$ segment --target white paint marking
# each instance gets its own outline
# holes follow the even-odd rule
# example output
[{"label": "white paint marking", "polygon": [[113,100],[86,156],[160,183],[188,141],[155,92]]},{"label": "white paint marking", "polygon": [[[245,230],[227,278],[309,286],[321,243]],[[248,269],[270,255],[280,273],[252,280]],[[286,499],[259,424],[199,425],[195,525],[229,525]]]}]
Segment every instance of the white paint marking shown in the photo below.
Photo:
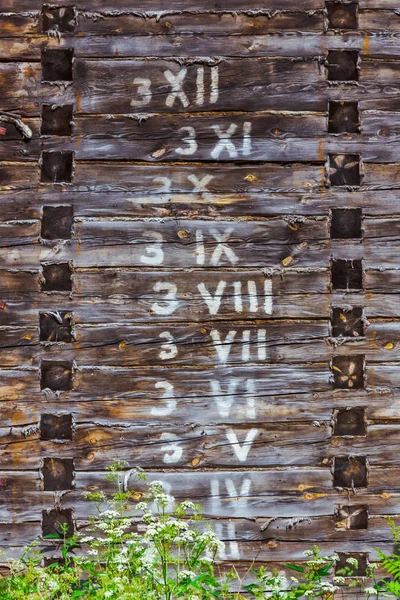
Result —
[{"label": "white paint marking", "polygon": [[159,315],[170,315],[176,311],[179,305],[179,301],[176,300],[177,289],[176,285],[172,283],[162,282],[157,282],[152,289],[156,292],[160,292],[165,291],[167,292],[163,300],[163,304],[157,302],[152,305],[151,310],[155,313]]},{"label": "white paint marking", "polygon": [[255,383],[253,379],[246,379],[246,398],[247,408],[246,415],[248,419],[256,419],[257,414],[256,413],[256,407],[255,396],[256,394]]},{"label": "white paint marking", "polygon": [[196,87],[197,85],[196,103],[197,105],[202,106],[204,103],[205,88],[204,83],[204,67],[202,66],[197,68]]},{"label": "white paint marking", "polygon": [[163,457],[163,462],[167,464],[173,464],[179,462],[182,457],[183,453],[183,449],[180,445],[178,436],[172,433],[166,432],[161,433],[161,439],[167,441],[166,445],[161,446],[161,451],[165,453]]},{"label": "white paint marking", "polygon": [[152,246],[147,246],[144,251],[150,256],[143,255],[140,257],[140,261],[145,264],[151,266],[157,266],[162,264],[164,259],[164,253],[162,248],[163,236],[158,232],[149,231],[151,232],[147,232],[147,236],[154,238],[155,241]]},{"label": "white paint marking", "polygon": [[243,136],[242,155],[245,156],[249,156],[251,153],[252,148],[251,145],[251,135],[252,123],[250,122],[245,122],[243,126]]},{"label": "white paint marking", "polygon": [[234,396],[236,392],[238,386],[241,381],[240,379],[233,379],[228,382],[228,393],[226,394],[222,390],[220,382],[217,380],[210,380],[211,393],[215,396],[218,412],[221,417],[225,418],[230,417],[232,407],[234,403]]},{"label": "white paint marking", "polygon": [[220,332],[215,329],[211,329],[210,333],[217,355],[221,363],[223,364],[227,362],[231,350],[232,344],[236,335],[237,331],[233,330],[229,331],[224,340],[222,342],[221,339]]},{"label": "white paint marking", "polygon": [[174,338],[169,331],[165,331],[161,333],[160,332],[159,337],[167,340],[167,343],[160,345],[163,350],[159,353],[159,357],[163,360],[168,360],[173,358],[177,356],[178,352],[177,346],[174,343]]},{"label": "white paint marking", "polygon": [[267,357],[266,346],[266,330],[260,329],[257,330],[258,352],[258,359],[262,361],[265,361]]},{"label": "white paint marking", "polygon": [[161,187],[162,188],[158,191],[161,193],[165,193],[167,194],[171,193],[171,188],[172,182],[170,178],[161,176],[153,178],[153,183],[157,184],[159,183]]},{"label": "white paint marking", "polygon": [[272,280],[270,279],[266,279],[264,283],[264,310],[266,314],[272,314],[273,309],[272,292]]},{"label": "white paint marking", "polygon": [[172,414],[176,409],[177,403],[174,397],[174,386],[170,382],[166,381],[160,381],[155,383],[155,388],[165,390],[165,392],[162,396],[162,399],[165,400],[165,406],[161,407],[157,406],[152,407],[151,414],[157,416],[166,416]]},{"label": "white paint marking", "polygon": [[193,188],[192,193],[196,193],[201,192],[208,193],[209,191],[206,186],[210,183],[213,178],[214,180],[214,176],[208,175],[206,175],[200,180],[193,174],[189,175],[188,176],[188,180],[192,183],[194,187]]},{"label": "white paint marking", "polygon": [[197,286],[200,293],[208,308],[211,315],[215,315],[218,313],[221,303],[222,297],[224,293],[226,286],[226,281],[219,281],[216,291],[214,296],[208,291],[204,283],[201,283]]},{"label": "white paint marking", "polygon": [[214,160],[218,160],[222,152],[226,150],[228,153],[230,158],[234,159],[238,157],[238,153],[236,148],[230,138],[236,131],[238,126],[232,122],[227,130],[223,131],[219,125],[214,125],[212,126],[218,138],[219,138],[217,143],[214,148],[211,152],[211,156]]},{"label": "white paint marking", "polygon": [[248,289],[249,303],[249,311],[252,312],[257,312],[258,310],[257,288],[255,282],[251,280],[249,280],[247,284]]},{"label": "white paint marking", "polygon": [[228,440],[232,446],[237,458],[241,462],[245,462],[254,441],[259,433],[258,429],[253,428],[248,431],[245,440],[241,446],[235,433],[232,429],[227,431],[226,435]]},{"label": "white paint marking", "polygon": [[151,80],[147,78],[136,78],[132,81],[134,85],[138,86],[137,93],[143,98],[136,100],[131,100],[130,105],[136,107],[140,107],[148,105],[151,101],[152,97],[151,88]]},{"label": "white paint marking", "polygon": [[186,95],[182,89],[182,85],[187,73],[187,70],[184,66],[177,75],[173,74],[170,70],[165,71],[164,74],[165,77],[172,88],[172,92],[167,96],[166,103],[167,107],[171,107],[174,105],[175,99],[179,99],[184,107],[187,108],[189,105],[189,101]]},{"label": "white paint marking", "polygon": [[219,70],[218,66],[213,66],[215,67],[211,67],[211,86],[210,103],[214,104],[218,101],[219,95]]},{"label": "white paint marking", "polygon": [[175,149],[175,152],[180,155],[193,155],[197,151],[198,147],[196,140],[196,133],[194,128],[190,126],[180,127],[179,132],[187,132],[187,136],[181,139],[189,147],[185,148],[180,147]]},{"label": "white paint marking", "polygon": [[[235,541],[236,534],[234,522],[229,522],[225,523],[217,522],[215,525],[215,530],[217,535],[220,540],[226,539],[228,540],[228,544],[225,543],[225,547],[219,551],[218,556],[219,560],[236,559],[236,560],[240,558],[239,546],[237,541]],[[226,534],[223,532],[226,528]]]},{"label": "white paint marking", "polygon": [[205,251],[203,233],[201,230],[196,230],[195,234],[196,240],[196,248],[195,253],[196,259],[196,263],[200,265],[204,265],[205,263]]},{"label": "white paint marking", "polygon": [[219,266],[221,257],[224,253],[233,266],[238,262],[238,258],[233,251],[226,243],[233,232],[233,228],[227,228],[223,234],[215,229],[210,229],[210,232],[218,243],[213,252],[210,263],[214,266]]},{"label": "white paint marking", "polygon": [[250,359],[250,330],[243,330],[242,335],[242,360],[247,363]]},{"label": "white paint marking", "polygon": [[234,283],[233,281],[234,295],[234,307],[235,311],[239,314],[243,312],[242,290],[242,283],[239,281],[235,281]]}]

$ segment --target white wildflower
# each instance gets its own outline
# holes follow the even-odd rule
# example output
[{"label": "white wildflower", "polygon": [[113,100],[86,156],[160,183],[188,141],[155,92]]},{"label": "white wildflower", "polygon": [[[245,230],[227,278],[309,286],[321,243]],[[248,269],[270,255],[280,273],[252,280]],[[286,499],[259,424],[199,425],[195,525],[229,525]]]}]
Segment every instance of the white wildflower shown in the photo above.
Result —
[{"label": "white wildflower", "polygon": [[364,589],[364,593],[368,595],[378,595],[378,591],[374,588],[373,587],[369,587]]}]

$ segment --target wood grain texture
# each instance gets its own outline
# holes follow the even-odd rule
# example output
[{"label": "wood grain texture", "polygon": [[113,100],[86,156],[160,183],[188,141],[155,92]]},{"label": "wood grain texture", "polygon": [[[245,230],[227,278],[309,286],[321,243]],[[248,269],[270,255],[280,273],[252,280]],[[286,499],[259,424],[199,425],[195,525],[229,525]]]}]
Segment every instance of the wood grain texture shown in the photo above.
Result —
[{"label": "wood grain texture", "polygon": [[[176,498],[199,501],[227,548],[222,560],[239,566],[252,559],[274,565],[304,559],[303,552],[316,542],[326,551],[375,552],[374,548],[388,549],[390,534],[385,517],[399,515],[400,307],[398,256],[400,252],[400,58],[398,6],[390,0],[359,0],[357,30],[332,29],[323,0],[257,2],[204,0],[80,1],[75,4],[77,20],[72,30],[57,37],[46,31],[41,2],[3,0],[0,15],[0,107],[0,160],[0,546],[17,557],[24,543],[42,535],[42,509],[72,508],[77,528],[84,531],[92,511],[81,492],[103,486],[106,466],[116,458],[146,469],[149,479],[161,479]],[[74,460],[74,473],[68,490],[46,491],[41,472],[48,458]],[[340,459],[359,457],[367,472],[358,489],[338,488]],[[369,526],[358,530],[337,522],[337,506],[366,505]],[[359,269],[359,285],[353,290],[344,269]],[[129,484],[139,498],[145,487],[131,473]],[[55,423],[62,417],[69,425],[62,440]],[[335,185],[334,164],[340,169],[343,185]],[[346,80],[345,58],[350,59],[351,80]],[[331,102],[354,103],[341,108]]]}]

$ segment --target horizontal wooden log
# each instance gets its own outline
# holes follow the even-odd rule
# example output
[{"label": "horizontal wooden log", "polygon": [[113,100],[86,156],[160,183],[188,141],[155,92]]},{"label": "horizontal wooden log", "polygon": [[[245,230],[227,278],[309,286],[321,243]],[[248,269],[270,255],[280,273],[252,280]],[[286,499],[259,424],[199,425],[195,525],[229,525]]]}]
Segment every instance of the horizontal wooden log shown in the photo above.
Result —
[{"label": "horizontal wooden log", "polygon": [[[212,133],[213,122],[221,122],[221,120],[208,118],[211,135],[206,132],[197,134],[195,129],[186,129],[192,127],[191,121],[180,123],[184,126],[176,129],[163,139],[146,139],[142,141],[128,138],[123,139],[118,132],[113,136],[73,137],[67,142],[61,138],[47,140],[45,148],[49,151],[72,151],[76,160],[89,161],[109,159],[115,161],[138,161],[152,163],[162,162],[187,163],[187,156],[182,152],[191,151],[191,160],[206,162],[216,157],[220,163],[230,162],[236,158],[240,162],[250,163],[264,161],[289,163],[298,161],[300,156],[304,162],[323,162],[329,154],[358,154],[361,149],[363,160],[368,163],[391,163],[400,156],[400,142],[394,135],[383,144],[376,137],[368,138],[354,135],[352,139],[342,139],[335,136],[325,136],[320,138],[284,137],[275,136],[261,138],[253,137],[249,141],[245,151],[242,150],[242,137],[232,138],[228,149],[222,147],[217,133]],[[43,147],[42,142],[33,140],[28,149],[25,142],[18,141],[0,142],[0,159],[21,160],[21,150],[24,150],[24,161],[38,161]],[[219,135],[230,126],[238,126],[235,119],[239,124],[239,137],[242,132],[241,119],[228,118],[228,127],[223,126],[218,131]],[[243,127],[251,127],[251,121],[245,121]]]},{"label": "horizontal wooden log", "polygon": [[[360,101],[360,109],[376,109],[376,102],[379,98],[379,110],[398,110],[400,91],[395,74],[400,61],[364,60],[364,70],[359,85],[333,86],[326,82],[324,69],[317,61],[294,62],[288,59],[243,59],[224,59],[216,65],[193,64],[183,67],[171,60],[94,60],[76,59],[74,65],[75,73],[73,85],[67,82],[58,84],[42,82],[41,66],[37,63],[1,63],[0,68],[0,97],[5,109],[15,112],[17,108],[25,115],[41,115],[41,104],[74,104],[75,113],[120,113],[188,112],[224,110],[258,111],[263,110],[311,110],[325,112],[328,100]],[[171,96],[172,88],[165,74],[169,70],[171,74],[168,78],[185,77],[181,84],[186,98]],[[204,75],[207,86],[202,99],[198,99],[197,80],[199,68],[204,68]],[[218,69],[218,94],[211,95],[210,80],[213,67]],[[139,85],[135,78],[149,78],[151,96],[138,89]],[[382,80],[376,81],[377,69]]]},{"label": "horizontal wooden log", "polygon": [[[258,426],[253,428],[228,428],[224,426],[205,427],[181,426],[177,434],[175,428],[165,426],[148,428],[139,428],[128,425],[104,428],[89,424],[83,426],[76,424],[73,448],[70,443],[56,445],[58,458],[69,458],[72,454],[77,469],[88,468],[103,468],[112,461],[128,457],[129,466],[160,468],[164,465],[172,465],[176,467],[236,467],[246,465],[247,467],[288,466],[320,466],[329,449],[330,428],[323,424],[318,427],[311,424],[290,425],[290,428],[285,425]],[[0,454],[2,466],[8,469],[15,468],[15,454],[25,467],[38,467],[41,457],[52,455],[53,442],[42,442],[38,449],[38,434],[14,428],[0,430]]]},{"label": "horizontal wooden log", "polygon": [[[331,421],[335,411],[348,408],[365,408],[368,421],[381,421],[398,418],[400,403],[396,389],[359,390],[355,398],[346,391],[335,390],[287,394],[277,391],[275,395],[269,395],[267,402],[263,393],[252,392],[252,383],[238,377],[231,383],[231,388],[222,381],[216,379],[216,383],[203,395],[186,398],[181,395],[177,397],[175,406],[172,402],[170,413],[165,415],[155,409],[162,400],[163,389],[159,387],[159,393],[157,401],[144,392],[137,402],[132,402],[129,396],[120,395],[113,398],[113,394],[100,390],[96,397],[83,395],[72,402],[69,395],[63,393],[55,402],[53,397],[47,398],[44,394],[34,401],[29,393],[20,395],[17,400],[6,397],[2,407],[2,425],[9,427],[15,426],[22,427],[29,423],[32,428],[39,428],[41,414],[71,414],[76,422],[96,422],[100,425],[118,424],[123,421],[134,422],[139,425],[151,426],[153,424],[169,423],[178,426],[188,422],[188,414],[194,423],[212,424],[227,423],[237,424],[262,422],[264,423],[310,421]],[[220,395],[218,385],[222,388]]]},{"label": "horizontal wooden log", "polygon": [[[221,558],[230,559],[247,558],[240,555],[239,545],[244,542],[255,542],[270,543],[289,542],[293,543],[300,542],[345,542],[354,536],[354,531],[335,530],[334,516],[306,518],[277,518],[270,521],[263,519],[252,520],[242,519],[211,520],[208,524],[200,521],[193,526],[199,531],[204,531],[210,526],[226,546]],[[39,540],[42,535],[40,520],[33,523],[0,524],[0,546],[7,546],[11,543],[16,546],[26,544],[27,540]],[[390,544],[392,540],[392,533],[385,517],[371,517],[367,529],[357,531],[357,543],[385,543]],[[84,532],[88,529],[87,522],[78,520],[76,526],[79,531]],[[133,531],[144,532],[147,527],[141,523],[135,523],[132,527]],[[45,540],[40,540],[42,547],[50,544]],[[395,523],[399,520],[395,519]]]},{"label": "horizontal wooden log", "polygon": [[[33,368],[23,370],[15,369],[2,369],[1,373],[0,400],[24,401],[30,393],[31,401],[60,398],[67,401],[94,400],[98,399],[100,393],[104,400],[115,400],[126,397],[132,399],[145,397],[159,404],[165,392],[157,383],[168,381],[174,386],[174,398],[213,398],[220,394],[219,386],[209,383],[214,377],[217,382],[224,382],[238,377],[240,381],[232,383],[240,385],[247,379],[254,380],[255,388],[250,391],[257,396],[265,396],[281,394],[302,394],[317,393],[331,390],[329,366],[325,365],[295,365],[241,367],[240,376],[237,368],[221,367],[210,370],[192,369],[136,369],[78,366],[73,375],[73,390],[55,393],[40,390],[40,376],[39,369]],[[166,410],[172,405],[167,402],[162,408]],[[229,414],[229,405],[224,411]]]},{"label": "horizontal wooden log", "polygon": [[[0,225],[3,242],[0,254],[4,268],[36,269],[38,263],[67,262],[73,261],[77,268],[118,267],[208,268],[255,267],[278,269],[283,267],[310,268],[329,268],[331,257],[345,259],[364,259],[366,269],[378,269],[383,265],[388,269],[397,266],[397,254],[395,250],[399,244],[400,224],[399,219],[364,219],[364,234],[363,241],[350,242],[346,240],[329,242],[328,223],[326,219],[299,218],[301,219],[283,219],[236,221],[221,222],[217,227],[212,221],[167,219],[163,220],[113,220],[87,219],[75,221],[73,239],[60,242],[40,241],[38,222],[17,221]],[[387,254],[388,246],[393,250]]]},{"label": "horizontal wooden log", "polygon": [[[40,114],[42,103],[74,104],[76,113],[120,113],[187,112],[203,110],[253,110],[258,102],[258,111],[266,107],[263,102],[282,110],[286,106],[273,104],[265,98],[265,94],[271,95],[273,88],[281,88],[282,83],[291,88],[291,94],[296,89],[299,93],[312,82],[323,81],[323,74],[317,62],[294,62],[287,59],[275,60],[262,59],[227,60],[215,65],[215,61],[205,65],[201,62],[183,67],[172,60],[102,60],[96,61],[76,59],[74,63],[74,83],[42,83],[42,69],[39,63],[3,63],[0,67],[0,97],[5,103],[10,102],[14,108],[19,101],[23,101],[23,115]],[[177,98],[173,93],[172,81],[178,76],[183,79],[182,84],[185,95]],[[202,67],[207,87],[199,98],[197,78]],[[137,79],[144,77],[150,81],[150,89],[145,93]],[[303,106],[299,97],[296,107],[292,99],[291,106],[296,111]],[[105,78],[110,82],[111,86],[105,86]],[[235,91],[235,99],[231,98],[233,87]],[[253,90],[258,92],[255,98]]]},{"label": "horizontal wooden log", "polygon": [[123,267],[140,266],[181,268],[201,266],[218,267],[255,266],[277,268],[282,266],[315,267],[325,266],[329,261],[328,249],[325,242],[327,235],[327,222],[309,219],[293,224],[282,220],[225,223],[218,227],[211,222],[191,221],[152,221],[148,222],[134,221],[82,221],[75,224],[74,240],[59,243],[40,245],[26,237],[27,245],[23,244],[12,249],[0,248],[0,257],[5,267],[35,268],[40,262],[68,262],[73,260],[77,267],[95,267],[104,266]]},{"label": "horizontal wooden log", "polygon": [[389,10],[376,10],[372,9],[362,10],[359,13],[359,27],[361,30],[374,31],[398,32],[400,29],[400,22],[399,15],[388,6]]},{"label": "horizontal wooden log", "polygon": [[[244,0],[230,0],[223,3],[212,0],[192,0],[188,2],[185,0],[160,0],[148,2],[144,8],[142,3],[137,0],[133,2],[130,0],[118,0],[118,4],[116,7],[116,0],[97,0],[89,2],[84,0],[80,0],[76,5],[79,10],[86,11],[118,11],[129,12],[146,15],[149,14],[155,14],[172,11],[172,13],[179,12],[230,11],[235,11],[244,12],[248,11],[248,3]],[[41,11],[42,7],[42,0],[19,0],[18,11],[17,11],[13,0],[4,0],[1,10],[15,12],[30,11]],[[269,0],[267,10],[263,2],[258,1],[251,6],[254,11],[273,10],[292,10],[293,6],[290,0]],[[302,6],[302,10],[316,10],[324,8],[324,4],[322,0],[304,0]],[[64,0],[53,0],[51,6],[64,6]],[[372,0],[364,0],[364,2],[369,2]],[[377,4],[379,0],[374,0]]]},{"label": "horizontal wooden log", "polygon": [[215,35],[208,31],[198,33],[186,32],[182,34],[178,32],[173,35],[162,34],[151,36],[141,35],[137,36],[125,35],[82,35],[57,38],[43,34],[29,37],[5,38],[1,40],[1,51],[11,60],[39,60],[42,49],[53,48],[73,48],[76,56],[80,58],[101,58],[172,57],[249,57],[269,57],[273,56],[292,57],[316,57],[325,55],[327,50],[352,49],[363,52],[365,56],[399,56],[398,41],[395,35],[385,32],[347,32],[339,36],[326,36],[325,32],[300,31],[283,33],[270,33],[263,35],[256,34],[223,36]]},{"label": "horizontal wooden log", "polygon": [[[165,326],[148,326],[142,327],[110,326],[82,327],[78,325],[74,328],[75,343],[59,343],[56,329],[51,330],[47,342],[39,341],[38,328],[26,329],[0,329],[0,367],[19,367],[39,364],[41,359],[73,360],[86,365],[116,365],[120,366],[145,365],[197,365],[208,366],[222,364],[243,365],[247,363],[290,363],[299,361],[299,352],[305,352],[310,363],[330,359],[331,349],[324,339],[328,334],[328,322],[285,322],[273,321],[268,327],[262,322],[250,325],[236,324],[216,326],[210,324],[171,326],[167,332]],[[47,320],[55,327],[56,322],[50,314]]]},{"label": "horizontal wooden log", "polygon": [[329,338],[328,322],[284,321],[275,321],[268,322],[244,323],[187,325],[170,325],[138,327],[99,324],[94,327],[76,325],[74,331],[75,341],[68,343],[59,343],[55,333],[48,342],[39,341],[38,327],[0,329],[0,367],[7,368],[11,367],[38,366],[42,359],[65,360],[75,360],[85,366],[105,365],[122,367],[153,365],[177,366],[194,365],[207,366],[225,364],[240,366],[249,363],[298,363],[300,354],[307,356],[308,362],[329,361],[332,355],[363,354],[369,364],[382,361],[400,361],[400,351],[397,342],[400,335],[400,323],[391,321],[370,321],[366,327],[365,336],[342,339]]},{"label": "horizontal wooden log", "polygon": [[[134,165],[95,163],[76,163],[75,184],[69,185],[41,186],[35,189],[35,193],[25,190],[0,191],[1,214],[0,221],[42,219],[42,206],[73,204],[75,218],[98,217],[132,218],[145,217],[211,218],[224,217],[247,217],[260,218],[286,215],[290,219],[291,215],[316,216],[329,215],[332,208],[361,207],[364,215],[378,216],[400,214],[400,200],[395,185],[388,183],[387,189],[369,184],[354,191],[334,187],[318,189],[318,175],[322,181],[324,166],[291,165],[276,166],[277,174],[274,178],[272,165],[252,165],[251,169],[241,166],[235,174],[231,166],[221,164],[219,168],[220,177],[208,164],[206,168],[196,165],[186,166]],[[213,178],[207,185],[211,192],[191,192],[196,186],[196,178],[200,181],[208,175]],[[228,194],[220,193],[224,180],[230,189]],[[164,186],[170,186],[177,189],[167,193]],[[144,191],[135,194],[135,186]],[[155,180],[158,176],[168,178],[164,180]],[[144,189],[147,184],[150,191],[148,195]],[[176,177],[181,170],[183,178]],[[372,165],[366,164],[364,168],[369,169]],[[378,165],[384,170],[388,166]],[[25,169],[30,165],[26,164],[21,168]],[[15,168],[15,178],[19,177]],[[311,191],[306,193],[307,185]],[[307,183],[307,171],[310,177]]]},{"label": "horizontal wooden log", "polygon": [[[328,123],[325,114],[281,113],[254,113],[250,115],[202,116],[187,115],[166,117],[154,115],[142,121],[126,116],[75,118],[74,132],[71,138],[57,137],[46,138],[45,151],[72,151],[76,160],[123,160],[156,162],[175,161],[210,161],[284,161],[323,162],[329,154],[360,153],[365,162],[392,162],[399,157],[399,138],[396,134],[396,118],[391,119],[392,115],[384,116],[386,123],[393,123],[393,133],[389,124],[369,133],[367,114],[365,135],[349,134],[345,138],[327,134]],[[33,138],[28,142],[22,139],[21,133],[11,125],[0,143],[0,160],[39,160],[44,147],[40,134],[38,121],[30,119],[26,122],[33,128]],[[381,139],[386,140],[383,148]]]},{"label": "horizontal wooden log", "polygon": [[[284,30],[319,31],[323,30],[323,11],[282,11],[268,12],[252,15],[245,12],[207,12],[185,13],[184,9],[180,14],[171,14],[152,16],[144,18],[135,11],[131,14],[127,11],[97,12],[81,10],[77,11],[78,17],[74,30],[74,34],[97,35],[173,35],[190,33],[227,36],[232,34],[239,35],[253,35],[255,31],[260,35]],[[22,14],[12,13],[0,14],[0,34],[2,38],[36,35],[41,34],[40,17],[40,11]],[[390,29],[386,26],[381,29]]]},{"label": "horizontal wooden log", "polygon": [[22,461],[25,468],[38,468],[41,458],[51,455],[61,458],[73,458],[77,469],[101,469],[115,460],[127,460],[129,467],[160,468],[171,466],[178,468],[203,468],[262,467],[303,466],[316,467],[330,464],[336,456],[367,456],[370,465],[397,466],[399,462],[398,454],[399,424],[370,425],[366,437],[332,438],[332,431],[328,423],[315,423],[255,425],[251,428],[247,427],[217,425],[213,426],[193,425],[181,426],[178,433],[169,425],[153,426],[150,431],[145,427],[139,427],[124,423],[117,426],[101,427],[92,423],[76,424],[74,443],[57,444],[43,441],[38,449],[38,434],[26,428],[0,429],[0,458],[5,469],[14,469]]},{"label": "horizontal wooden log", "polygon": [[[332,488],[332,478],[329,469],[296,469],[244,471],[213,471],[153,472],[147,473],[147,481],[160,480],[164,483],[165,489],[179,501],[189,499],[202,505],[207,518],[238,518],[255,519],[324,517],[334,515],[336,505],[367,505],[370,518],[398,514],[400,497],[396,489],[392,489],[397,472],[395,468],[384,469],[371,467],[369,475],[370,487],[352,492],[347,490],[341,492]],[[16,517],[23,522],[40,518],[41,510],[53,508],[57,496],[52,492],[40,491],[42,484],[37,471],[3,471],[0,476],[5,484],[1,490],[3,502],[0,507],[0,522],[11,523]],[[57,501],[64,507],[74,506],[75,518],[83,520],[93,513],[93,504],[83,499],[83,492],[101,489],[112,494],[113,488],[105,481],[104,472],[88,471],[75,471],[75,489],[65,491]],[[132,475],[129,479],[129,489],[135,492],[137,500],[148,486]],[[25,490],[24,494],[19,493],[21,489]]]}]

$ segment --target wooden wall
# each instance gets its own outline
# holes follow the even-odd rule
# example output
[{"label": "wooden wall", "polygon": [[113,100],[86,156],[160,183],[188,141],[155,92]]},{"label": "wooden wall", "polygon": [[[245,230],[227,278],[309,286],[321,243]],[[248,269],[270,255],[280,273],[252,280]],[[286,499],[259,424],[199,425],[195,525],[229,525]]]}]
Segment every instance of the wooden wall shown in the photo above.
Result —
[{"label": "wooden wall", "polygon": [[224,558],[241,562],[252,558],[273,563],[298,559],[315,541],[328,551],[367,553],[388,545],[387,516],[400,514],[400,169],[400,21],[398,0],[362,0],[340,4],[318,0],[252,0],[192,0],[83,0],[68,8],[63,0],[44,7],[36,0],[2,0],[0,19],[0,169],[0,544],[16,555],[23,544],[47,531],[62,518],[81,529],[90,512],[81,492],[102,485],[105,467],[117,458],[147,470],[150,478],[162,479],[176,498],[200,501],[227,545]]}]

